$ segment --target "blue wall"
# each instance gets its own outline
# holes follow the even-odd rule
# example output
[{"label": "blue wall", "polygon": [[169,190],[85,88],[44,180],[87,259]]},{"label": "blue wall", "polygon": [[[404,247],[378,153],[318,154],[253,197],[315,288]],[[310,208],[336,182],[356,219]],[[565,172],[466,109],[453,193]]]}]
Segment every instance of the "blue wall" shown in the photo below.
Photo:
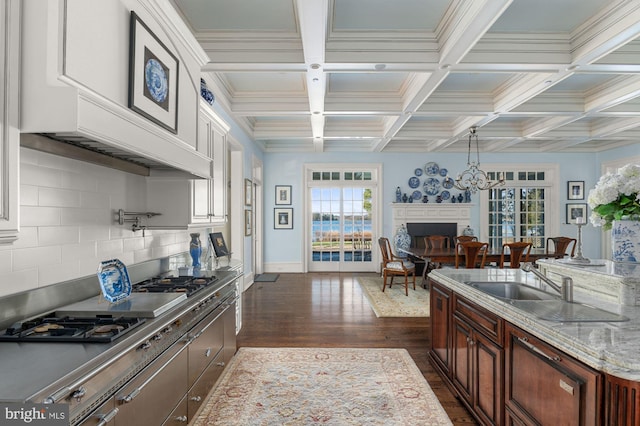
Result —
[{"label": "blue wall", "polygon": [[[265,214],[264,231],[264,263],[301,262],[304,251],[302,246],[303,240],[302,216],[303,210],[303,168],[305,163],[381,163],[383,167],[382,191],[383,197],[383,235],[394,235],[391,223],[391,204],[395,199],[395,190],[398,185],[405,192],[410,189],[407,183],[415,168],[422,168],[428,161],[434,161],[442,167],[448,168],[451,175],[458,174],[466,163],[467,153],[360,153],[329,152],[325,153],[264,153],[264,204]],[[513,153],[503,154],[481,153],[482,164],[497,163],[559,163],[560,167],[559,230],[561,235],[575,236],[576,232],[575,226],[565,224],[565,205],[568,201],[566,195],[566,182],[570,180],[585,181],[585,202],[589,191],[599,179],[601,162],[632,156],[640,155],[640,144],[596,154],[592,153]],[[273,230],[274,189],[276,185],[292,185],[292,206],[294,210],[294,230]],[[583,254],[590,258],[601,258],[600,247],[602,230],[589,225],[583,228]],[[472,213],[472,227],[479,229],[479,209],[477,205]],[[477,194],[471,201],[477,203]]]}]

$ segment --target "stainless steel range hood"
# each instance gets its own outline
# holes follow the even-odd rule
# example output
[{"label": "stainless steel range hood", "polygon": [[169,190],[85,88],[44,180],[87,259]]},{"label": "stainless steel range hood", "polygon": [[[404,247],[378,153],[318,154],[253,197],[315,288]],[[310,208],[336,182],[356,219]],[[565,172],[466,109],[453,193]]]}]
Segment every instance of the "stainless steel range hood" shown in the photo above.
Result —
[{"label": "stainless steel range hood", "polygon": [[41,134],[23,133],[21,137],[21,146],[27,148],[82,161],[142,176],[150,176],[156,172],[180,174],[187,178],[200,178],[187,171],[175,168],[151,158],[144,157],[128,151],[77,135]]}]

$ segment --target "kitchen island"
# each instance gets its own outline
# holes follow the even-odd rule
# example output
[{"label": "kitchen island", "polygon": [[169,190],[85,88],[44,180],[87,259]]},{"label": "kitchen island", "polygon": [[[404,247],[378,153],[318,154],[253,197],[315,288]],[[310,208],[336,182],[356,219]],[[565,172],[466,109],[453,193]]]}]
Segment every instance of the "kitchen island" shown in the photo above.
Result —
[{"label": "kitchen island", "polygon": [[[509,269],[443,269],[430,272],[432,341],[430,360],[452,389],[483,424],[546,424],[544,419],[558,421],[566,414],[569,424],[638,424],[640,413],[640,338],[640,308],[600,299],[590,291],[583,291],[580,282],[574,281],[574,300],[626,317],[627,321],[605,322],[564,322],[544,320],[519,307],[511,300],[492,296],[471,286],[469,282],[519,282],[552,293],[556,293],[531,273]],[[550,301],[538,301],[543,304],[562,303],[557,297]]]}]

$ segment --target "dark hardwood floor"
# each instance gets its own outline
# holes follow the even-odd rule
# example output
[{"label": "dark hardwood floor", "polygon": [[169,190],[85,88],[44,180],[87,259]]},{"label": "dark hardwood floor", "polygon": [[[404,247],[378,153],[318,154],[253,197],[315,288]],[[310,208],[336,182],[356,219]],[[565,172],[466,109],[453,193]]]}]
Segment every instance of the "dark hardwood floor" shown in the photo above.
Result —
[{"label": "dark hardwood floor", "polygon": [[406,348],[437,396],[455,425],[475,425],[474,419],[449,390],[427,360],[430,334],[429,318],[377,318],[355,280],[355,276],[366,276],[361,273],[311,273],[307,274],[281,274],[277,282],[255,282],[243,295],[243,326],[237,337],[238,347],[311,347]]}]

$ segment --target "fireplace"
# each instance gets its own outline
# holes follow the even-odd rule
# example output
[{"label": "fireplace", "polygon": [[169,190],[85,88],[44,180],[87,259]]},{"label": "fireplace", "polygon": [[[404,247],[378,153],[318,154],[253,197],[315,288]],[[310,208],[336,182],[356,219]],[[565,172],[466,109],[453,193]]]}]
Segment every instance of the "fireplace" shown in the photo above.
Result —
[{"label": "fireplace", "polygon": [[424,238],[422,237],[433,235],[440,235],[448,237],[449,247],[453,247],[454,239],[458,235],[457,227],[457,223],[414,223],[410,222],[406,224],[407,230],[412,239],[411,247],[425,248]]},{"label": "fireplace", "polygon": [[463,234],[463,230],[470,225],[470,214],[473,204],[467,203],[449,203],[445,204],[429,203],[392,203],[392,221],[393,225],[392,236],[395,234],[401,225],[405,225],[409,234],[412,236],[412,245],[419,247],[424,247],[424,242],[421,237],[428,235],[445,235],[451,237]]}]

